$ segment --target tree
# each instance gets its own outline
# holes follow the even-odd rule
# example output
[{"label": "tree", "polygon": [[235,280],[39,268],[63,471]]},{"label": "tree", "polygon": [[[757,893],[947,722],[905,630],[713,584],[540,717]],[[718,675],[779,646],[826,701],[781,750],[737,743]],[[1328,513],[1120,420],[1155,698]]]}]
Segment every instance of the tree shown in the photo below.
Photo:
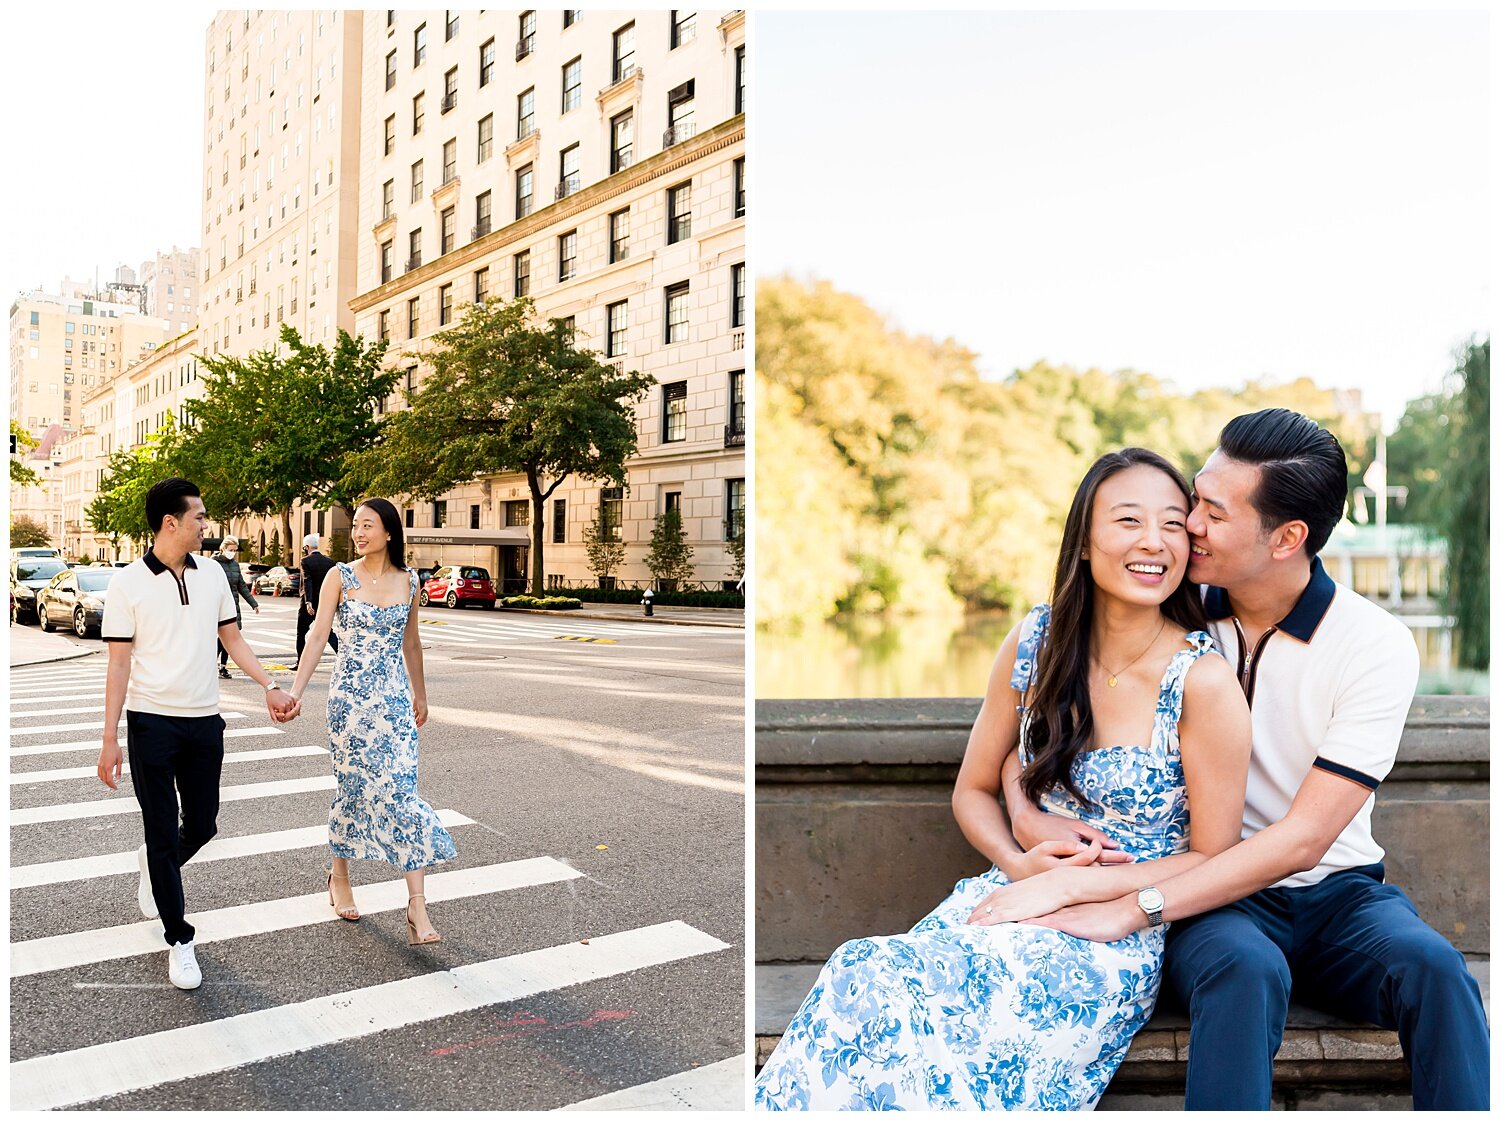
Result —
[{"label": "tree", "polygon": [[1488,670],[1489,608],[1489,517],[1489,339],[1479,343],[1471,341],[1458,354],[1454,374],[1452,442],[1449,446],[1449,469],[1443,488],[1439,525],[1448,543],[1446,604],[1454,616],[1459,665],[1480,670]]},{"label": "tree", "polygon": [[601,587],[605,586],[625,557],[625,544],[614,537],[614,529],[607,519],[605,506],[601,500],[597,518],[585,526],[584,540],[589,567]]},{"label": "tree", "polygon": [[39,484],[42,478],[36,471],[26,466],[22,460],[28,452],[38,446],[39,441],[30,434],[16,419],[12,418],[10,422],[10,433],[15,450],[10,461],[10,481],[13,486],[29,486]]},{"label": "tree", "polygon": [[51,544],[50,537],[44,525],[32,518],[25,516],[19,516],[12,519],[9,542],[12,549],[31,547],[45,547]]},{"label": "tree", "polygon": [[688,541],[680,510],[672,509],[657,515],[645,563],[661,591],[675,590],[678,583],[692,580],[694,571],[692,561],[694,550]]},{"label": "tree", "polygon": [[544,515],[546,499],[571,475],[625,484],[625,462],[637,449],[633,403],[655,382],[649,375],[624,371],[599,360],[595,352],[575,348],[572,328],[560,318],[534,327],[532,301],[524,298],[508,303],[494,299],[467,308],[459,325],[433,335],[432,349],[424,355],[432,371],[407,397],[409,408],[393,416],[377,441],[354,459],[349,477],[378,492],[432,499],[479,476],[507,472],[524,473],[531,498],[531,592],[540,596],[544,585]]},{"label": "tree", "polygon": [[89,523],[97,532],[109,535],[116,546],[120,538],[130,539],[143,546],[154,537],[146,518],[145,501],[147,493],[158,481],[181,474],[176,458],[181,446],[181,433],[169,412],[162,428],[148,437],[144,444],[134,449],[117,449],[111,456],[98,492],[85,511]]},{"label": "tree", "polygon": [[745,573],[746,559],[746,537],[743,531],[726,539],[725,549],[731,560],[729,578],[733,581],[738,581],[742,579]]}]

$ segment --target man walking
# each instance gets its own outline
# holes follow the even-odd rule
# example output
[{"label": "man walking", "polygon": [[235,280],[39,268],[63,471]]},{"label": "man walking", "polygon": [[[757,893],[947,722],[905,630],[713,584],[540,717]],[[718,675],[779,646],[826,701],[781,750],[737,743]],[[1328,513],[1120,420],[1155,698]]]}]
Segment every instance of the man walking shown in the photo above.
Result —
[{"label": "man walking", "polygon": [[[320,537],[313,532],[303,538],[303,558],[301,566],[301,587],[296,638],[297,665],[293,668],[298,668],[310,626],[317,613],[320,593],[324,579],[329,571],[335,567],[335,562],[318,551]],[[330,634],[329,643],[336,654],[338,648],[337,635]]]},{"label": "man walking", "polygon": [[[243,626],[239,605],[240,598],[258,615],[258,604],[255,600],[238,562],[239,542],[234,536],[225,536],[222,541],[219,552],[213,558],[223,570],[234,601],[235,623],[237,630]],[[227,666],[228,653],[224,645],[218,643],[219,677],[227,680],[232,678]]]},{"label": "man walking", "polygon": [[107,786],[117,790],[123,760],[117,730],[123,707],[127,723],[131,781],[142,815],[146,843],[139,850],[138,902],[146,918],[161,917],[168,950],[169,979],[179,988],[194,989],[202,982],[193,944],[194,929],[186,920],[180,867],[215,835],[224,729],[212,656],[215,641],[221,643],[247,674],[266,689],[266,704],[273,719],[281,723],[298,715],[299,704],[267,675],[237,629],[234,600],[219,565],[194,557],[204,537],[205,515],[199,489],[186,479],[171,478],[154,485],[146,496],[146,515],[155,540],[145,556],[119,571],[112,582],[100,632],[109,649],[103,741],[96,773]]},{"label": "man walking", "polygon": [[[1374,792],[1393,765],[1419,671],[1412,635],[1398,619],[1329,578],[1317,556],[1344,511],[1347,463],[1336,438],[1303,415],[1271,408],[1231,420],[1195,482],[1196,503],[1186,525],[1192,542],[1188,577],[1207,587],[1205,603],[1216,643],[1237,671],[1251,707],[1253,744],[1241,843],[1160,884],[1123,883],[1112,892],[1033,920],[1093,940],[1113,940],[1151,924],[1169,921],[1165,975],[1191,1015],[1186,1105],[1190,1109],[1270,1109],[1273,1058],[1280,1046],[1292,987],[1304,1002],[1336,1015],[1396,1030],[1410,1067],[1416,1109],[1477,1110],[1489,1105],[1489,1035],[1478,987],[1457,950],[1421,919],[1403,890],[1384,882],[1383,850],[1370,833]],[[1039,828],[1035,810],[1010,796],[1006,798],[1023,845],[1055,837],[1056,824]]]}]

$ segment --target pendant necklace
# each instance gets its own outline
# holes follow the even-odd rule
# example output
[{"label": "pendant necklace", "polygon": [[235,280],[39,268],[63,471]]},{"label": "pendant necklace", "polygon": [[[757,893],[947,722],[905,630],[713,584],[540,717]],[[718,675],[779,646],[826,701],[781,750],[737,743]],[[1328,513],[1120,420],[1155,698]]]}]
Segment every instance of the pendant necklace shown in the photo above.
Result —
[{"label": "pendant necklace", "polygon": [[1166,621],[1164,616],[1162,622],[1150,643],[1129,663],[1118,672],[1110,672],[1096,655],[1095,660],[1107,674],[1107,683],[1110,688],[1115,688],[1118,683],[1118,677],[1129,669],[1137,662],[1152,648],[1164,629]]}]

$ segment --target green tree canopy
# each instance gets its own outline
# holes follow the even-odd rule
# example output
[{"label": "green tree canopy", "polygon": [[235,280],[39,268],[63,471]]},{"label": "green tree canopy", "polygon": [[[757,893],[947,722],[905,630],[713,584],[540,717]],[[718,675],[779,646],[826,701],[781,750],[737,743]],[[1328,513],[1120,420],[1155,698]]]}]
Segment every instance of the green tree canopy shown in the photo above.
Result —
[{"label": "green tree canopy", "polygon": [[13,517],[11,524],[9,542],[11,549],[34,547],[45,547],[51,545],[50,537],[44,525],[32,518],[25,516]]},{"label": "green tree canopy", "polygon": [[[42,477],[33,469],[25,465],[21,458],[12,457],[10,461],[10,481],[13,486],[29,486],[38,484]],[[39,442],[13,417],[10,422],[10,434],[16,446],[17,456],[23,457],[31,450],[37,447]]]}]

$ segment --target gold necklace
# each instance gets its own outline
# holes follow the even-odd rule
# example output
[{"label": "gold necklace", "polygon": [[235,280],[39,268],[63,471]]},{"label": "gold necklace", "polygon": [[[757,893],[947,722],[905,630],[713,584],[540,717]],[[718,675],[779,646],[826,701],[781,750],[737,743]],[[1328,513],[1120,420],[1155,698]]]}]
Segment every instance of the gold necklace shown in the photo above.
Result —
[{"label": "gold necklace", "polygon": [[1118,677],[1130,668],[1137,662],[1152,648],[1164,629],[1166,621],[1164,616],[1161,624],[1150,643],[1129,663],[1118,672],[1111,672],[1096,655],[1094,660],[1108,674],[1107,683],[1110,688],[1115,688],[1118,683]]}]

